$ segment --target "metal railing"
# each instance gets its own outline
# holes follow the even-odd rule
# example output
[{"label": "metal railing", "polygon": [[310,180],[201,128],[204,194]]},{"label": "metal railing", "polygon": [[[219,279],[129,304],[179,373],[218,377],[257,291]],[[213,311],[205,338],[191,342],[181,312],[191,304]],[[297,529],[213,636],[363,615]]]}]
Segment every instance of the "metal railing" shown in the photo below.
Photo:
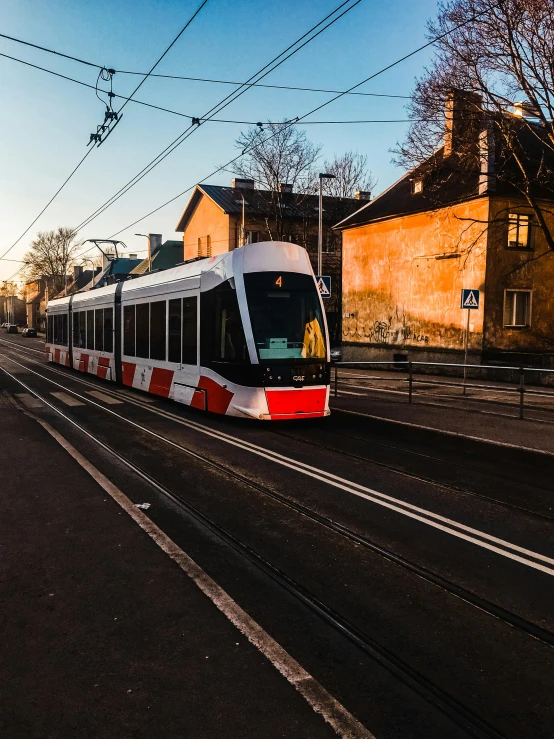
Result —
[{"label": "metal railing", "polygon": [[[399,381],[407,383],[407,395],[408,403],[412,403],[415,392],[414,384],[443,386],[451,388],[460,388],[464,397],[468,389],[477,389],[483,391],[493,391],[497,393],[514,393],[518,395],[519,419],[524,419],[526,394],[554,399],[554,393],[535,389],[539,383],[529,384],[529,373],[543,373],[554,379],[554,369],[548,369],[519,366],[506,366],[427,362],[403,360],[392,360],[390,361],[368,361],[338,362],[333,364],[334,372],[334,398],[339,396],[339,368],[383,368],[388,365],[394,370],[406,369],[407,377],[399,380],[394,376],[378,377],[363,375],[359,377],[345,376],[340,380],[343,384],[353,380]],[[477,370],[482,374],[489,376],[496,371],[508,371],[514,374],[514,381],[504,379],[498,380],[504,386],[468,382],[468,370]],[[441,368],[458,368],[463,382],[442,381],[435,376],[447,377],[446,373],[441,375]],[[417,373],[417,368],[432,367],[438,368],[438,373],[433,373],[434,379],[423,379],[425,372]],[[552,408],[534,406],[540,410],[554,410],[554,404]],[[368,384],[367,390],[379,389]],[[474,396],[470,400],[483,400]],[[415,379],[414,374],[418,375]]]}]

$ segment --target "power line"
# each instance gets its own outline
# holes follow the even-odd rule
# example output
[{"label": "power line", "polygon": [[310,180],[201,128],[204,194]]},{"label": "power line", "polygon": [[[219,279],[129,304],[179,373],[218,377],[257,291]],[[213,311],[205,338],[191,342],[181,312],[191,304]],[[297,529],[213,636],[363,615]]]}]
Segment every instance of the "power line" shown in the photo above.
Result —
[{"label": "power line", "polygon": [[[193,119],[193,123],[175,139],[147,165],[125,185],[107,201],[76,227],[78,231],[90,223],[133,187],[188,138],[197,128],[237,99],[252,87],[252,81],[262,79],[322,33],[362,1],[357,0],[315,33],[311,35],[316,29],[349,4],[352,0],[345,0],[336,8],[253,75],[244,83],[243,88],[232,92],[200,118]],[[303,44],[297,45],[306,38]],[[287,56],[282,56],[290,52]]]},{"label": "power line", "polygon": [[[4,258],[22,239],[45,211],[77,171],[95,147],[93,145],[87,152],[46,205],[32,222],[16,241],[0,256],[0,259]],[[174,39],[158,59],[151,69],[151,72],[161,61],[206,4],[209,0],[204,0]],[[118,112],[119,114],[123,108],[148,77],[147,74],[144,79],[140,82],[131,95],[120,108]]]},{"label": "power line", "polygon": [[94,149],[93,149],[89,149],[70,174],[64,181],[53,196],[30,224],[14,243],[0,256],[2,260],[22,239],[47,209],[61,191],[70,180]]},{"label": "power line", "polygon": [[[0,53],[0,56],[23,64],[75,83],[93,90],[107,94],[106,90],[84,82],[25,61],[2,53]],[[115,93],[112,93],[114,97],[118,98],[174,115],[187,118],[192,121],[194,116],[160,106],[135,99]],[[231,124],[252,125],[260,125],[259,121],[230,120],[204,117],[197,119],[201,122],[210,122]],[[309,122],[310,124],[314,123],[351,123],[406,122],[403,120],[381,121],[377,120],[373,121],[327,121]],[[400,98],[405,96],[384,96],[381,97],[395,97]],[[281,124],[281,122],[273,122],[275,126]],[[256,86],[255,84],[250,86]]]},{"label": "power line", "polygon": [[[181,80],[215,84],[242,86],[247,83],[226,80],[153,73],[114,69],[108,68],[113,73],[139,76],[148,75],[149,77]],[[105,65],[100,65],[26,41],[0,33],[0,37],[62,57],[99,69],[106,69]],[[303,91],[334,94],[340,93],[342,91],[317,88],[253,83],[253,86],[271,89],[280,89],[294,91]],[[379,93],[363,92],[362,91],[346,93],[351,95],[377,97],[411,99],[409,95],[396,95]],[[26,62],[22,62],[51,73],[56,73]],[[19,62],[23,61],[7,55],[1,55]],[[71,80],[82,85],[78,80]],[[65,75],[57,75],[63,77]]]},{"label": "power line", "polygon": [[42,46],[7,35],[0,33],[0,37],[31,47],[68,59],[75,61],[88,66],[95,67],[99,69],[103,68],[103,65],[100,65],[65,54]]},{"label": "power line", "polygon": [[[287,90],[292,91],[304,91],[322,93],[329,93],[334,94],[339,93],[342,91],[318,88],[306,87],[301,87],[286,85],[275,85],[254,83],[253,86],[262,88]],[[244,83],[234,81],[215,79],[190,77],[175,75],[153,74],[152,77],[181,80],[230,85],[243,85]],[[362,96],[392,98],[411,99],[410,95],[399,95],[365,92],[357,92],[346,93],[353,95]],[[141,73],[122,70],[116,70],[117,73],[133,75]]]},{"label": "power line", "polygon": [[125,101],[119,110],[119,114],[129,101],[140,88],[167,54],[184,32],[191,24],[207,3],[209,0],[203,0],[197,9],[184,26],[171,43],[165,50],[141,81],[130,95],[129,99]]},{"label": "power line", "polygon": [[[483,11],[472,18],[455,26],[448,31],[432,39],[427,43],[421,46],[378,71],[350,88],[313,109],[304,115],[293,120],[290,124],[291,126],[325,107],[368,81],[377,77],[445,37],[459,29],[487,11]],[[184,195],[195,187],[196,183],[140,218],[111,235],[110,238],[116,236],[157,212]],[[238,155],[224,165],[219,167],[196,184],[201,184],[211,177],[226,169],[243,156],[261,145],[277,135],[278,132],[272,134],[262,141],[244,150]]]}]

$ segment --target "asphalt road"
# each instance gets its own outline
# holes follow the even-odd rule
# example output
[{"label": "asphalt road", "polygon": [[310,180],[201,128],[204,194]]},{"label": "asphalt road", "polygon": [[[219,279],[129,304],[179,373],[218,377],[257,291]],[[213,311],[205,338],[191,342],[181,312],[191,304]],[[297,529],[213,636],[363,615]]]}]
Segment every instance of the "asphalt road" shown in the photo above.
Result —
[{"label": "asphalt road", "polygon": [[[0,338],[0,384],[10,395],[39,396],[32,410],[62,434],[136,503],[148,497],[148,516],[203,567],[214,580],[378,739],[417,737],[551,737],[554,714],[554,622],[552,578],[554,574],[552,476],[553,458],[449,439],[437,443],[336,413],[324,421],[266,425],[211,416],[44,363],[39,342]],[[139,472],[149,477],[157,486],[138,479]],[[101,448],[85,431],[108,448]]]}]

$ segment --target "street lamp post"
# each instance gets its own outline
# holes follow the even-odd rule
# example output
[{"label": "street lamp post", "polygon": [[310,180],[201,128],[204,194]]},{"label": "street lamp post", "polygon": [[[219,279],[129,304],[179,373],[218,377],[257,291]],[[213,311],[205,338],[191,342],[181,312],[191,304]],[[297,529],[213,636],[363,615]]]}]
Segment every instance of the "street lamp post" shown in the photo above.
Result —
[{"label": "street lamp post", "polygon": [[322,256],[323,234],[323,202],[322,183],[323,179],[334,179],[335,175],[328,173],[319,173],[319,211],[318,234],[318,250],[317,273],[319,277],[322,273]]}]

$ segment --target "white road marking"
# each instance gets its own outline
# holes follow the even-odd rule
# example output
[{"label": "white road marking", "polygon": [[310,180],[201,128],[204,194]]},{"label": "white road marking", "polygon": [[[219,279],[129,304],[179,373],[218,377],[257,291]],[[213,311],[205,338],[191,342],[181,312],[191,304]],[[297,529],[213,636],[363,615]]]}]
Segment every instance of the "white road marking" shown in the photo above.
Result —
[{"label": "white road marking", "polygon": [[[223,432],[216,431],[195,422],[186,420],[158,409],[148,409],[159,415],[171,418],[182,425],[189,427],[207,435],[301,473],[416,520],[437,529],[545,573],[554,577],[554,569],[513,553],[519,552],[533,558],[554,565],[554,559],[527,549],[427,510],[324,471],[243,440],[239,440]],[[88,402],[119,418],[126,423],[139,429],[178,449],[188,451],[177,443],[109,409],[104,408],[90,399]],[[20,364],[10,357],[5,356],[11,362],[61,388],[60,384]],[[83,397],[74,391],[68,390],[76,396]],[[0,368],[7,374],[13,377],[6,369]],[[27,387],[21,380],[17,380],[22,386]],[[465,530],[476,536],[466,535]],[[487,542],[496,542],[500,547]]]},{"label": "white road marking", "polygon": [[51,392],[50,394],[67,405],[72,407],[77,406],[81,406],[85,405],[83,402],[79,401],[75,398],[68,394],[64,392]]},{"label": "white road marking", "polygon": [[105,492],[109,494],[142,529],[183,571],[240,632],[248,639],[293,686],[313,709],[344,739],[376,739],[373,735],[284,649],[255,621],[188,555],[155,524],[133,504],[129,498],[84,457],[61,435],[41,419],[36,419],[44,428],[97,483]]},{"label": "white road marking", "polygon": [[17,393],[16,396],[26,407],[33,409],[40,408],[44,407],[43,403],[42,403],[34,396],[28,393]]},{"label": "white road marking", "polygon": [[110,405],[121,404],[124,402],[100,391],[93,390],[91,391],[84,391],[89,395],[103,402]]}]

